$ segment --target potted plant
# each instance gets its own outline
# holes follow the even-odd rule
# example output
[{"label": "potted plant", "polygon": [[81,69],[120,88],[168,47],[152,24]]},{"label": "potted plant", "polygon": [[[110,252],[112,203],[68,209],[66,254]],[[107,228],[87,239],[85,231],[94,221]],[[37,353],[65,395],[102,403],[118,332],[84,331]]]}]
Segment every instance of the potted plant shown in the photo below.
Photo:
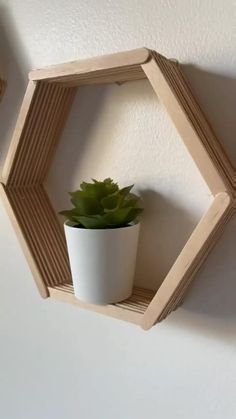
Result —
[{"label": "potted plant", "polygon": [[102,181],[94,180],[90,183],[83,182],[80,186],[80,190],[70,193],[73,208],[59,213],[66,217],[64,226],[75,296],[79,299],[90,303],[101,304],[114,303],[126,299],[132,294],[133,282],[135,270],[139,230],[139,222],[138,217],[143,209],[139,207],[139,197],[131,193],[132,185],[120,189],[117,183],[109,178]]}]

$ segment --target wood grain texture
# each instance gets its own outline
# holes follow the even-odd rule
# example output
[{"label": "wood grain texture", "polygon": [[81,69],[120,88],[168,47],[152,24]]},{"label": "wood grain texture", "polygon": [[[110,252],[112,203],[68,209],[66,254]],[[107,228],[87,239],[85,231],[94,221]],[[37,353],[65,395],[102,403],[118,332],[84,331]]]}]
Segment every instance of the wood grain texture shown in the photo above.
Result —
[{"label": "wood grain texture", "polygon": [[1,181],[7,186],[11,186],[18,187],[38,184],[42,184],[47,173],[48,168],[53,156],[53,152],[62,132],[66,118],[72,104],[76,89],[63,87],[51,84],[37,83],[30,81],[23,101],[10,147],[3,170]]},{"label": "wood grain texture", "polygon": [[112,317],[130,322],[136,324],[140,325],[143,315],[149,303],[152,299],[155,293],[154,291],[147,290],[140,288],[134,288],[133,295],[128,299],[122,302],[116,304],[104,305],[96,305],[83,302],[77,299],[74,294],[73,285],[66,283],[62,286],[49,287],[49,293],[51,297],[55,298],[67,303],[70,303],[81,308],[97,312],[98,313],[108,315]]},{"label": "wood grain texture", "polygon": [[149,60],[150,52],[146,47],[134,50],[128,51],[81,60],[52,66],[42,69],[34,70],[30,72],[29,77],[30,80],[40,80],[62,82],[69,82],[73,80],[81,81],[82,85],[86,79],[89,85],[89,80],[97,79],[101,78],[104,83],[106,77],[111,78],[109,82],[115,82],[117,78],[126,80],[130,76],[139,74],[143,74],[142,68],[139,66]]},{"label": "wood grain texture", "polygon": [[5,91],[6,86],[6,82],[0,78],[0,102],[2,98]]},{"label": "wood grain texture", "polygon": [[[145,48],[68,63],[30,72],[30,80],[27,88],[3,171],[0,192],[7,211],[25,254],[41,295],[45,297],[49,296],[78,306],[140,325],[145,329],[162,320],[182,303],[196,273],[219,238],[229,220],[236,210],[236,173],[194,96],[179,64]],[[57,217],[43,186],[58,143],[72,105],[78,86],[137,80],[147,78],[169,114],[187,148],[214,196],[214,201],[194,231],[158,290],[152,291],[134,287],[133,294],[128,300],[115,304],[100,306],[84,303],[76,299],[74,295],[64,235]]]}]

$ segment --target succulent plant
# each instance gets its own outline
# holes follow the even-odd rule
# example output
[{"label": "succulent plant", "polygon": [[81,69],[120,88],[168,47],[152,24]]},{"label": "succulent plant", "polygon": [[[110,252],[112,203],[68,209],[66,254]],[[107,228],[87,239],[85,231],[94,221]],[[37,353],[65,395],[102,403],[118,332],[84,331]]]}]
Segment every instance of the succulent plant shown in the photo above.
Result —
[{"label": "succulent plant", "polygon": [[80,190],[70,193],[72,203],[74,207],[73,209],[61,211],[60,214],[66,217],[71,223],[75,227],[90,229],[106,229],[124,227],[129,225],[133,222],[136,222],[138,215],[144,210],[138,206],[140,198],[132,193],[130,192],[134,184],[120,189],[117,183],[114,183],[113,179],[108,178],[103,181],[99,181],[92,179],[92,183],[83,182],[80,186]]}]

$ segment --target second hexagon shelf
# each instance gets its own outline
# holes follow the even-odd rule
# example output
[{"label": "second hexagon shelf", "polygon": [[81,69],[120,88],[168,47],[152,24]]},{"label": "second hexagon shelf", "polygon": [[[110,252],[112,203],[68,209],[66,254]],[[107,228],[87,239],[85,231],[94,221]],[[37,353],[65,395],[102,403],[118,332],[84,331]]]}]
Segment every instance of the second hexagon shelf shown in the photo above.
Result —
[{"label": "second hexagon shelf", "polygon": [[[69,63],[31,72],[30,79],[20,112],[2,176],[1,194],[12,223],[23,248],[39,290],[43,297],[53,297],[86,308],[140,325],[146,329],[165,318],[168,314],[180,305],[189,286],[196,272],[217,240],[227,222],[234,211],[234,205],[230,197],[233,189],[234,170],[197,103],[181,71],[179,64],[145,48]],[[187,148],[214,196],[212,205],[197,226],[158,290],[154,291],[141,288],[134,288],[132,297],[121,303],[104,306],[86,304],[77,300],[74,295],[63,231],[43,185],[73,101],[78,86],[109,83],[118,83],[143,79],[148,80],[169,114]]]}]

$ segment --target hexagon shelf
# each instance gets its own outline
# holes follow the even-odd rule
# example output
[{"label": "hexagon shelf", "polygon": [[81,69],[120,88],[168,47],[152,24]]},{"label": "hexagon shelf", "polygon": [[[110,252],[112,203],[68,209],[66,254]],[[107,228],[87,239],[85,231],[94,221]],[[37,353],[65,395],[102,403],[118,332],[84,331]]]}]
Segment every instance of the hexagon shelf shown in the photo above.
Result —
[{"label": "hexagon shelf", "polygon": [[[218,238],[235,209],[235,197],[236,176],[233,168],[211,128],[207,122],[182,73],[179,64],[145,48],[54,66],[48,68],[32,71],[29,76],[30,79],[22,105],[2,176],[1,193],[5,205],[29,263],[38,288],[43,297],[53,297],[86,308],[140,325],[145,329],[160,321],[180,305],[194,276]],[[119,83],[147,78],[166,109],[214,197],[212,204],[195,229],[159,289],[155,291],[139,288],[134,288],[132,297],[120,303],[104,306],[86,304],[76,299],[74,295],[63,232],[43,185],[58,142],[73,101],[78,86],[109,83]]]}]

